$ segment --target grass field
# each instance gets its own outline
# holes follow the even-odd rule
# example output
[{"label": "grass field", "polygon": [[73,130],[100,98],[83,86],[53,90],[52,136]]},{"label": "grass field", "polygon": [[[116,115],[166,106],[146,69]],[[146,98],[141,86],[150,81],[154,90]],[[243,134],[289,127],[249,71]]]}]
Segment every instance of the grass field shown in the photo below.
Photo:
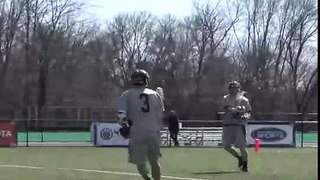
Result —
[{"label": "grass field", "polygon": [[[220,148],[163,148],[162,151],[163,156],[161,160],[164,179],[197,180],[211,179],[214,180],[317,180],[317,148],[277,148],[263,148],[258,154],[251,149],[249,151],[249,173],[240,173],[237,168],[237,162]],[[127,162],[127,150],[123,148],[65,147],[30,147],[26,148],[0,148],[0,180],[104,180],[137,180],[141,179],[136,173],[135,167]]]}]

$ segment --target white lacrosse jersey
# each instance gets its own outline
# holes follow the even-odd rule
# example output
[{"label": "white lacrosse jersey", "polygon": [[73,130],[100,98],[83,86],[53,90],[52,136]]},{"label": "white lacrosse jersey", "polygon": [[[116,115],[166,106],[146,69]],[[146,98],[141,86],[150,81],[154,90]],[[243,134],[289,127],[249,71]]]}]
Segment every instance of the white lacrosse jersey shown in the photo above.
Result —
[{"label": "white lacrosse jersey", "polygon": [[[233,107],[241,106],[245,107],[245,111],[247,112],[251,112],[251,107],[248,99],[242,95],[240,94],[236,95],[238,96],[233,97],[228,94],[223,97],[222,104],[222,108],[226,106],[230,106]],[[225,114],[223,120],[223,124],[243,124],[247,123],[247,120],[239,119],[237,119],[233,118],[233,116],[231,112],[225,112]]]},{"label": "white lacrosse jersey", "polygon": [[118,103],[118,110],[127,112],[127,118],[131,120],[133,124],[130,132],[132,136],[143,133],[151,132],[160,132],[163,126],[162,118],[163,116],[164,107],[162,99],[159,94],[155,91],[151,89],[147,88],[135,88],[137,89],[132,89],[125,92],[120,96]]}]

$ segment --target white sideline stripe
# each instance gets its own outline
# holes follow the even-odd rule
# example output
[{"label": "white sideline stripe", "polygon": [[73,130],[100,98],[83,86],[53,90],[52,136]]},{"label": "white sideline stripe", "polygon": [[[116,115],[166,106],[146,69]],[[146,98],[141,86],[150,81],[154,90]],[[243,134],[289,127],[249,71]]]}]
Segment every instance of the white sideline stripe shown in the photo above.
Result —
[{"label": "white sideline stripe", "polygon": [[93,169],[80,169],[64,168],[56,168],[59,170],[65,170],[76,171],[85,172],[100,173],[110,174],[121,175],[137,176],[139,176],[139,174],[133,173],[124,172],[110,171],[95,170]]},{"label": "white sideline stripe", "polygon": [[[111,174],[118,175],[135,176],[140,176],[139,174],[135,173],[124,172],[112,171],[101,170],[87,169],[82,169],[64,168],[55,168],[58,170],[65,170],[74,171],[85,172],[98,173]],[[1,165],[0,163],[0,167],[7,168],[16,168],[29,169],[33,169],[42,170],[45,168],[41,167],[33,166],[29,166],[11,165]],[[166,176],[162,176],[162,178],[168,179],[185,180],[207,180],[207,179],[189,178],[184,177]]]},{"label": "white sideline stripe", "polygon": [[[102,170],[86,169],[79,169],[63,168],[57,168],[60,170],[68,170],[84,172],[86,172],[100,173],[109,174],[119,175],[136,176],[140,176],[139,174],[135,173],[124,172],[110,171]],[[185,180],[207,180],[205,179],[201,179],[189,178],[183,177],[167,176],[160,176],[163,178],[168,179]]]},{"label": "white sideline stripe", "polygon": [[9,168],[15,168],[30,169],[40,169],[40,170],[45,168],[41,167],[30,166],[26,166],[12,165],[0,165],[0,167]]}]

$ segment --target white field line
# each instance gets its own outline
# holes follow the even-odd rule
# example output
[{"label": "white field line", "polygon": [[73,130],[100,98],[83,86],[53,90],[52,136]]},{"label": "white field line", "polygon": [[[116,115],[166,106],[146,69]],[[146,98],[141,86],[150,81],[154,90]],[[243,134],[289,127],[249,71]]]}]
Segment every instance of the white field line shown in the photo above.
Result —
[{"label": "white field line", "polygon": [[7,168],[15,168],[30,169],[40,169],[41,170],[45,168],[41,167],[29,166],[27,166],[13,165],[0,165],[0,167]]},{"label": "white field line", "polygon": [[[116,175],[133,176],[140,176],[139,174],[135,173],[124,172],[112,171],[103,170],[87,169],[68,168],[67,168],[56,168],[54,169],[61,170],[76,171],[81,172],[96,173],[111,174]],[[0,169],[1,167],[6,168],[14,168],[29,169],[33,169],[42,170],[46,168],[34,166],[30,166],[12,165],[4,165],[0,164]],[[165,179],[186,180],[206,180],[208,179],[191,178],[183,177],[169,176],[165,176],[165,175],[161,177]]]}]

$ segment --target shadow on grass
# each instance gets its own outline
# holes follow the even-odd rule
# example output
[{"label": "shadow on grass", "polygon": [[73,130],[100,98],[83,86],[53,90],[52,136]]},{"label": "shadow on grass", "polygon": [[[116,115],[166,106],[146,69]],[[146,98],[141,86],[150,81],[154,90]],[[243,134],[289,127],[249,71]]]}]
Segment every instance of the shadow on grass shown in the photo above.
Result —
[{"label": "shadow on grass", "polygon": [[217,174],[215,175],[224,174],[231,174],[240,173],[240,171],[232,170],[230,171],[207,171],[195,172],[192,174],[199,175],[208,175],[213,174],[211,175]]}]

